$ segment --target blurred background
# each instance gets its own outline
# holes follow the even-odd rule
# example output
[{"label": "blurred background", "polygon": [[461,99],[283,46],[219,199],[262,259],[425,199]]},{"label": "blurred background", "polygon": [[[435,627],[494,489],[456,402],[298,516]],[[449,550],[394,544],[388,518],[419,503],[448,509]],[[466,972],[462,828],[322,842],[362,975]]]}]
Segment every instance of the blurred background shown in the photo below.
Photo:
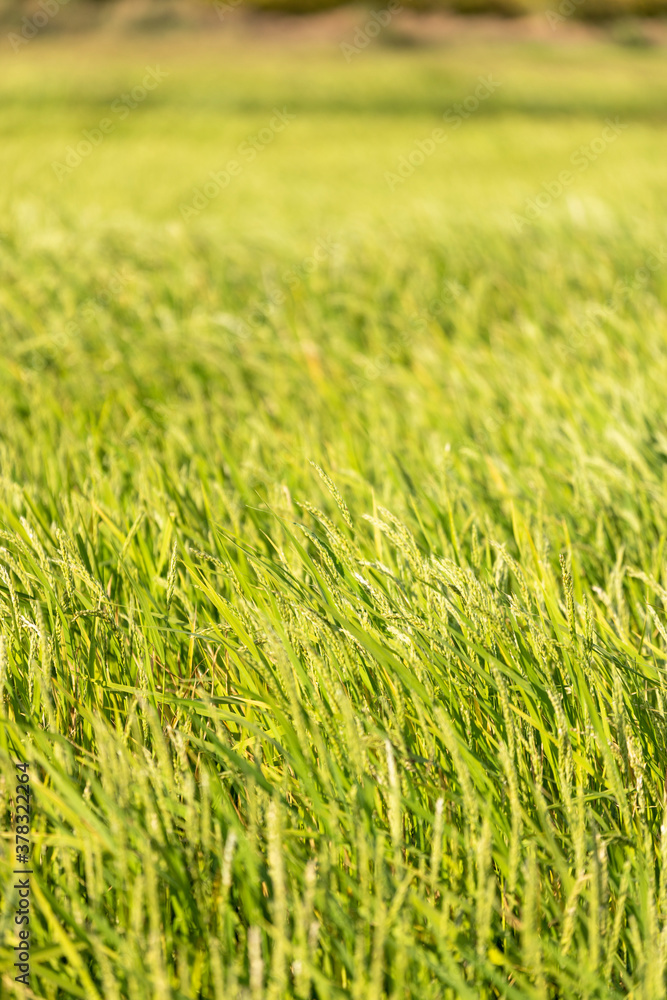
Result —
[{"label": "blurred background", "polygon": [[[187,24],[212,24],[216,17],[221,18],[240,5],[247,11],[270,11],[288,14],[320,13],[351,6],[339,0],[240,0],[157,0],[55,0],[53,5],[47,0],[45,6],[69,7],[67,25],[81,27],[96,24],[123,23],[137,30],[155,30]],[[467,15],[494,14],[506,17],[520,17],[546,11],[551,5],[548,0],[404,0],[401,6],[407,10],[431,15],[431,24],[437,23],[433,15],[443,13]],[[660,17],[667,9],[667,0],[566,0],[564,14],[574,20],[598,23],[621,17]],[[41,9],[38,0],[0,0],[0,14],[8,23]],[[62,31],[66,19],[62,17],[60,26]],[[50,30],[58,30],[53,23]]]},{"label": "blurred background", "polygon": [[[0,263],[4,274],[0,305],[10,317],[19,370],[30,378],[92,364],[106,391],[116,378],[127,389],[112,341],[128,327],[153,332],[166,345],[165,332],[180,331],[192,347],[202,335],[219,351],[254,365],[259,341],[278,356],[265,371],[292,371],[293,352],[303,353],[321,405],[322,379],[346,396],[350,375],[381,359],[405,316],[426,310],[436,324],[422,344],[425,374],[442,327],[468,331],[477,352],[498,316],[525,332],[534,322],[565,335],[587,310],[606,308],[618,279],[632,287],[635,273],[658,253],[659,268],[623,304],[653,293],[665,270],[660,255],[664,231],[667,94],[667,23],[660,15],[660,0],[543,0],[516,0],[460,0],[467,8],[388,1],[384,5],[296,8],[297,0],[75,0],[3,1],[0,88]],[[412,335],[371,382],[375,395],[386,380],[406,378],[411,392],[420,339]],[[281,464],[274,440],[259,465]],[[371,283],[381,298],[367,301]]]}]

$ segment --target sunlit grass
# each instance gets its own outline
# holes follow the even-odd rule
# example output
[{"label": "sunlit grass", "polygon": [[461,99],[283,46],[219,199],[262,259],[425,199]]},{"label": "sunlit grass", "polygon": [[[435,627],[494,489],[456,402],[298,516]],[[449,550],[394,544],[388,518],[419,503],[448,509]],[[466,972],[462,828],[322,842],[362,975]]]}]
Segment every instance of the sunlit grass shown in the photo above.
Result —
[{"label": "sunlit grass", "polygon": [[[39,998],[253,998],[490,998],[664,996],[667,923],[665,808],[666,493],[664,136],[659,115],[664,74],[650,54],[591,47],[587,55],[570,52],[497,49],[373,54],[351,74],[337,55],[214,60],[155,46],[119,59],[97,49],[71,71],[63,53],[36,46],[4,76],[1,163],[14,163],[0,214],[0,578],[3,799],[7,807],[0,865],[10,886],[12,760],[29,759],[35,788],[32,991]],[[392,195],[383,174],[469,92],[478,74],[494,72],[504,86]],[[157,61],[174,75],[60,182],[49,165],[99,121],[114,98]],[[183,220],[179,207],[284,103],[299,114],[195,219]],[[631,126],[519,233],[514,218],[617,113]],[[13,894],[6,890],[0,915],[3,995],[12,996]],[[552,87],[536,83],[540,65],[562,78],[559,116]]]}]

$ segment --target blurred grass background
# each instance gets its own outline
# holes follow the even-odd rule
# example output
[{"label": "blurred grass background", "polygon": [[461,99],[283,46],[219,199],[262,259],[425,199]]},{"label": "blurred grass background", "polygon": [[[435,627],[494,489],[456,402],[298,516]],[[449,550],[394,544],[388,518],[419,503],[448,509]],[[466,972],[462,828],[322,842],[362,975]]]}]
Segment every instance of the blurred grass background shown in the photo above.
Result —
[{"label": "blurred grass background", "polygon": [[[157,0],[44,0],[48,11],[60,8],[57,19],[49,15],[48,31],[56,31],[71,28],[87,28],[121,22],[131,29],[150,32],[167,30],[197,23],[213,23],[213,19],[227,20],[241,9],[246,12],[258,11],[304,15],[321,13],[349,5],[343,0],[231,0]],[[627,18],[662,18],[667,10],[666,0],[560,0],[556,3],[549,0],[402,0],[402,9],[424,13],[449,12],[464,16],[490,14],[508,18],[518,18],[541,13],[548,10],[560,11],[562,20],[604,22]],[[16,23],[42,9],[38,0],[0,0],[0,21]],[[375,4],[352,4],[357,9],[381,10],[387,5],[378,0]],[[640,35],[627,33],[636,43]]]}]

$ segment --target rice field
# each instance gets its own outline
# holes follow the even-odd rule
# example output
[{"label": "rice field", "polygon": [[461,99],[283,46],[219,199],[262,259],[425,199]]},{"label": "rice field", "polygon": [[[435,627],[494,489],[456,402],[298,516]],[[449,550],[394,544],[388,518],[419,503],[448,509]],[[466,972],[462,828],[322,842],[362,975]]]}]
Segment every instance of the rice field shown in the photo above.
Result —
[{"label": "rice field", "polygon": [[[4,63],[0,86],[0,380],[1,996],[47,1000],[554,1000],[664,997],[667,960],[667,571],[667,321],[666,70],[662,50],[497,43],[403,50],[377,45],[347,64],[338,46],[303,48],[258,43],[241,52],[206,38],[149,39],[119,47],[86,36],[33,43]],[[16,981],[16,762],[29,764],[30,792],[30,985]]]}]

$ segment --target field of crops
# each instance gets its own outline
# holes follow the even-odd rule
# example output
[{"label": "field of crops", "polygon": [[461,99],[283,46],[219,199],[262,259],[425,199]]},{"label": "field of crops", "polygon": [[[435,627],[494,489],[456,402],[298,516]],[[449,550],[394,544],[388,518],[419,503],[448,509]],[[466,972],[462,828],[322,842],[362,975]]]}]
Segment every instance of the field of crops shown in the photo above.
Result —
[{"label": "field of crops", "polygon": [[[3,65],[0,90],[0,592],[1,996],[45,1000],[507,1000],[664,997],[667,966],[667,675],[667,311],[667,65],[661,50],[500,45],[368,50],[347,63],[339,47],[226,49],[209,39],[104,46],[104,41],[34,42]],[[17,982],[16,794],[18,761],[30,777],[30,986]]]}]

